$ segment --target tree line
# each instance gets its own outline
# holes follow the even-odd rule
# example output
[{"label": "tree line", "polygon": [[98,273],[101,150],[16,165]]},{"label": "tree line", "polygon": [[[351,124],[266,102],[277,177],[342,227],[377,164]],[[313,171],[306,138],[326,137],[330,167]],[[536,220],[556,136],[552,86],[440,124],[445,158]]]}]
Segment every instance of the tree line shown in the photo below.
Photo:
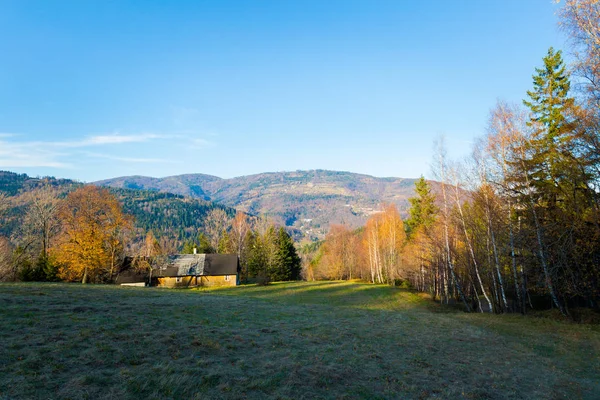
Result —
[{"label": "tree line", "polygon": [[478,140],[469,159],[460,163],[447,160],[443,140],[437,142],[434,160],[434,173],[440,184],[434,192],[424,178],[417,182],[407,221],[403,222],[393,206],[385,206],[383,212],[373,216],[361,230],[352,231],[342,226],[333,226],[320,250],[306,265],[307,277],[345,279],[355,277],[377,282],[405,282],[445,302],[459,302],[467,311],[514,312],[526,313],[531,308],[553,307],[565,315],[572,315],[574,307],[600,309],[600,3],[589,0],[567,0],[561,11],[561,25],[570,36],[576,62],[568,68],[560,51],[550,48],[533,75],[533,84],[521,105],[499,101],[490,113],[486,134]]}]

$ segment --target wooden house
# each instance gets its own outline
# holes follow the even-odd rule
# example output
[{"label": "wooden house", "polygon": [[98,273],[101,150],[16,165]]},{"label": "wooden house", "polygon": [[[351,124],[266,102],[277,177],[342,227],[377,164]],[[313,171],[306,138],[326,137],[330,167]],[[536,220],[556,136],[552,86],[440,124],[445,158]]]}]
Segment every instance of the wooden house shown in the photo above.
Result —
[{"label": "wooden house", "polygon": [[151,274],[147,273],[143,274],[126,270],[122,271],[117,279],[117,284],[128,285],[135,285],[150,281],[151,286],[166,287],[223,286],[235,286],[239,284],[239,261],[237,255],[233,254],[182,254],[160,258],[158,266],[152,269]]}]

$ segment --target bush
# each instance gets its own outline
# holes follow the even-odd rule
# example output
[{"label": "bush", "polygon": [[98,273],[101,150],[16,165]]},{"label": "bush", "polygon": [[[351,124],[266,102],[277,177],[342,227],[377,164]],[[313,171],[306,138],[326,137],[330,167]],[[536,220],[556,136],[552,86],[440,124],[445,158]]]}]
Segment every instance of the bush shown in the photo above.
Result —
[{"label": "bush", "polygon": [[271,282],[270,276],[267,274],[263,273],[259,273],[256,277],[256,282],[258,286],[265,286],[270,284]]},{"label": "bush", "polygon": [[393,286],[398,287],[404,289],[408,289],[410,290],[414,289],[413,286],[409,280],[401,279],[394,279]]},{"label": "bush", "polygon": [[57,266],[48,258],[40,256],[33,265],[29,260],[23,260],[19,268],[19,279],[22,281],[57,281],[59,280],[57,276],[58,270]]}]

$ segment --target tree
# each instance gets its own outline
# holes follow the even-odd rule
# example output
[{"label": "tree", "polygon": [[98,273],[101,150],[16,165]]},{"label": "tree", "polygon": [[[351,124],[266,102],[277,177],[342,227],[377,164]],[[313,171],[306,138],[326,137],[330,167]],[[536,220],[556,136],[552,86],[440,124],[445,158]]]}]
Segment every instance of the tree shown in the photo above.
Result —
[{"label": "tree", "polygon": [[409,217],[406,222],[407,229],[409,233],[413,233],[421,226],[428,228],[432,226],[435,221],[436,214],[439,210],[435,203],[435,196],[431,191],[430,186],[422,175],[415,183],[415,196],[408,199],[411,205],[409,212]]},{"label": "tree", "polygon": [[275,263],[270,267],[269,274],[272,281],[286,281],[299,279],[301,269],[300,258],[297,253],[292,239],[282,226],[278,228],[276,236],[276,244],[277,246]]},{"label": "tree", "polygon": [[570,38],[573,46],[574,54],[576,61],[574,67],[575,73],[585,80],[583,87],[590,100],[594,103],[597,109],[600,105],[600,3],[596,0],[565,0],[564,6],[559,12],[560,22],[560,26],[566,31]]},{"label": "tree", "polygon": [[[518,231],[517,227],[522,225],[514,222],[516,211],[515,204],[518,202],[515,198],[514,181],[511,177],[510,164],[517,168],[513,170],[513,177],[519,177],[518,181],[522,181],[521,175],[524,171],[519,167],[523,164],[515,161],[519,153],[517,149],[525,144],[526,122],[527,118],[522,106],[512,105],[502,101],[498,101],[495,107],[491,110],[487,130],[487,135],[484,141],[484,150],[490,161],[491,181],[496,188],[499,195],[505,203],[505,220],[508,231],[508,240],[515,291],[520,312],[525,315],[526,309],[526,304],[525,300],[527,291],[525,270],[522,262],[518,263],[517,258],[518,250],[516,240]],[[517,208],[529,207],[529,203],[517,205]]]},{"label": "tree", "polygon": [[320,269],[316,275],[333,279],[352,279],[355,268],[355,252],[358,245],[354,239],[355,236],[351,230],[344,225],[332,224],[321,249],[322,255],[320,262]]},{"label": "tree", "polygon": [[123,213],[120,204],[108,190],[89,185],[85,186],[70,193],[62,204],[59,213],[59,217],[62,223],[62,230],[55,246],[51,250],[60,265],[60,274],[63,279],[70,280],[79,280],[83,283],[112,279],[111,274],[114,270],[117,254],[121,251],[124,238],[122,232],[132,226],[132,219]]},{"label": "tree", "polygon": [[243,278],[247,276],[246,253],[247,247],[247,239],[250,228],[246,214],[238,211],[232,222],[230,238],[231,246],[232,251],[236,253],[240,262],[242,273]]},{"label": "tree", "polygon": [[200,232],[195,242],[193,241],[188,241],[184,244],[182,252],[184,254],[193,254],[195,248],[197,253],[202,254],[208,254],[216,252],[211,245],[209,239],[204,233]]},{"label": "tree", "polygon": [[219,208],[213,208],[207,215],[204,222],[204,229],[209,239],[211,247],[216,251],[218,251],[221,241],[222,237],[228,228],[229,226],[229,217],[223,209]]},{"label": "tree", "polygon": [[50,186],[46,186],[31,193],[31,201],[25,219],[24,224],[28,226],[32,234],[38,236],[41,244],[41,254],[42,258],[47,258],[48,250],[50,246],[50,240],[57,232],[59,225],[57,215],[59,203],[58,192]]},{"label": "tree", "polygon": [[540,261],[544,272],[546,285],[555,305],[564,314],[568,313],[560,299],[554,280],[568,268],[559,256],[560,248],[549,244],[560,244],[560,238],[568,228],[569,222],[577,220],[577,215],[573,215],[573,210],[579,209],[581,195],[577,193],[577,189],[585,189],[587,177],[579,164],[577,154],[573,152],[575,139],[573,121],[569,119],[575,107],[573,98],[569,97],[570,81],[560,52],[550,48],[547,55],[543,60],[544,68],[536,68],[536,73],[533,77],[534,89],[527,92],[529,99],[523,102],[531,111],[529,126],[532,130],[530,139],[526,143],[520,162],[525,170],[527,191],[537,238]]},{"label": "tree", "polygon": [[383,211],[372,216],[367,222],[364,235],[364,243],[367,250],[371,275],[371,281],[379,283],[392,283],[396,279],[406,278],[406,272],[402,266],[401,252],[406,240],[404,225],[396,207],[392,204],[383,204]]},{"label": "tree", "polygon": [[151,230],[149,231],[146,236],[138,252],[133,261],[134,268],[140,271],[148,272],[148,285],[151,285],[152,279],[152,270],[162,261],[159,257],[163,255],[163,251],[158,241]]},{"label": "tree", "polygon": [[15,276],[13,266],[13,246],[7,238],[0,236],[0,282],[8,281],[13,280]]},{"label": "tree", "polygon": [[[442,211],[443,232],[444,244],[444,264],[447,266],[455,288],[467,311],[471,313],[471,309],[456,271],[453,254],[450,241],[450,210],[447,192],[447,185],[446,181],[448,177],[448,166],[446,156],[446,151],[443,136],[437,144],[436,154],[437,162],[435,173],[438,175],[441,185],[443,206]],[[448,287],[448,279],[445,273],[444,286]],[[443,291],[448,293],[447,288]]]}]

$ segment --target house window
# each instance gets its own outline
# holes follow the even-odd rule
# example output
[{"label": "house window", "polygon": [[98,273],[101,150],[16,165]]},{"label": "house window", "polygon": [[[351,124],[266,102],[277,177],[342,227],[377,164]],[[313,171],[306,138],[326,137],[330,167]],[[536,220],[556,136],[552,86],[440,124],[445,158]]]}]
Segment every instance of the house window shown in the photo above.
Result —
[{"label": "house window", "polygon": [[176,283],[181,283],[182,279],[181,277],[176,277]]},{"label": "house window", "polygon": [[229,281],[230,277],[229,275],[225,275],[225,281]]}]

